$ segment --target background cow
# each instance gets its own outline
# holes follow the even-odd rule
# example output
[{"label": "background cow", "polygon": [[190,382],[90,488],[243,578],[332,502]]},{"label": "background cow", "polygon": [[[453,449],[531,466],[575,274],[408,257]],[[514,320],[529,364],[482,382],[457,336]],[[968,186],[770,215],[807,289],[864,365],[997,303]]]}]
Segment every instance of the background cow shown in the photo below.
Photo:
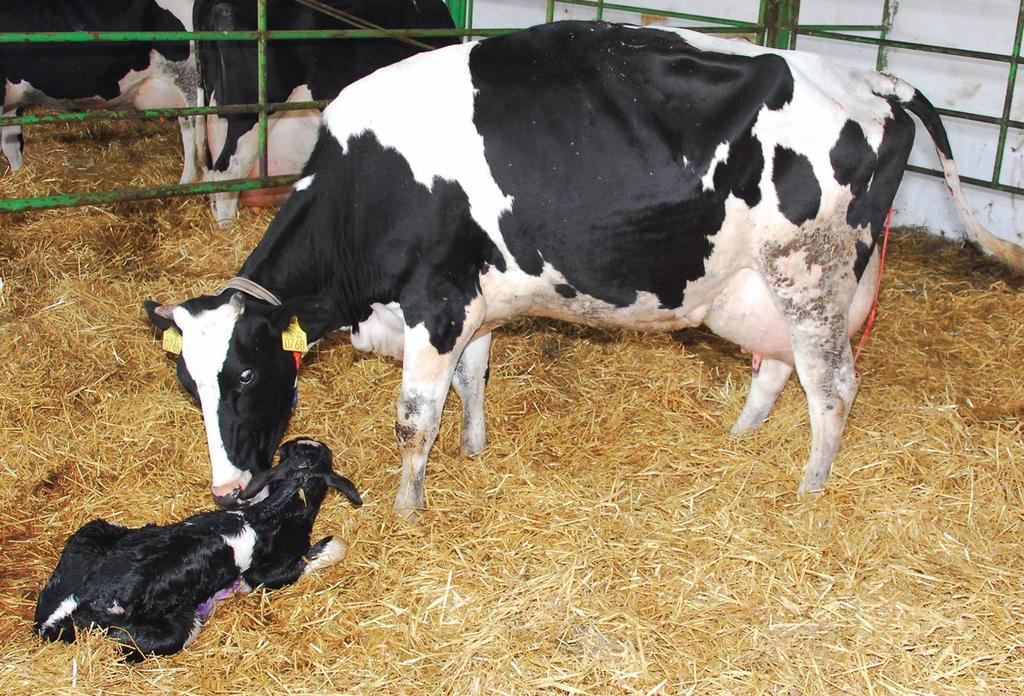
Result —
[{"label": "background cow", "polygon": [[561,21],[510,35],[420,54],[347,87],[324,113],[322,133],[293,194],[239,272],[245,283],[173,306],[146,303],[153,323],[184,333],[178,377],[201,404],[210,447],[214,495],[229,501],[268,460],[289,418],[296,363],[280,346],[282,333],[295,316],[311,342],[337,328],[350,328],[361,346],[401,355],[404,361],[395,428],[404,468],[394,508],[408,518],[422,508],[425,466],[450,385],[464,402],[463,448],[471,454],[485,443],[482,399],[491,330],[518,316],[531,315],[650,330],[669,330],[701,324],[763,358],[733,432],[755,429],[764,421],[795,367],[807,396],[813,438],[801,490],[819,491],[827,479],[858,384],[848,339],[868,315],[878,270],[876,244],[903,173],[914,135],[913,112],[932,135],[949,184],[973,240],[1011,265],[1024,269],[1024,249],[997,240],[976,222],[964,202],[946,134],[935,110],[915,88],[893,77],[839,66],[815,55],[775,51],[693,32]]},{"label": "background cow", "polygon": [[[391,38],[314,41],[270,41],[267,54],[268,100],[274,102],[333,99],[343,87],[385,65],[396,62],[427,47],[449,45],[457,40],[449,38],[417,40],[417,46]],[[258,97],[256,46],[251,42],[199,42],[199,55],[206,102],[211,105],[257,103]],[[218,181],[258,175],[256,113],[209,117],[206,123],[210,168],[204,171],[204,181]],[[451,17],[442,0],[329,0],[325,4],[386,28],[453,28]],[[269,120],[268,174],[293,174],[300,171],[315,143],[320,119],[319,111],[276,112]],[[194,12],[196,30],[256,30],[256,3],[245,0],[197,0]],[[272,29],[349,29],[353,26],[288,0],[268,0],[268,26]],[[220,226],[225,227],[234,219],[239,197],[237,192],[224,192],[212,196],[214,214]],[[245,193],[242,200],[253,205],[278,205],[288,196],[288,188]]]},{"label": "background cow", "polygon": [[[198,73],[189,42],[162,42],[18,43],[0,43],[0,83],[6,87],[0,95],[3,116],[19,115],[24,106],[38,105],[61,110],[112,108],[177,108],[197,105]],[[0,5],[0,27],[9,32],[74,31],[179,31],[192,29],[192,0],[7,0]],[[181,183],[192,182],[196,176],[195,118],[179,118],[184,160]],[[21,126],[0,128],[1,147],[13,171],[23,164],[23,139]]]}]

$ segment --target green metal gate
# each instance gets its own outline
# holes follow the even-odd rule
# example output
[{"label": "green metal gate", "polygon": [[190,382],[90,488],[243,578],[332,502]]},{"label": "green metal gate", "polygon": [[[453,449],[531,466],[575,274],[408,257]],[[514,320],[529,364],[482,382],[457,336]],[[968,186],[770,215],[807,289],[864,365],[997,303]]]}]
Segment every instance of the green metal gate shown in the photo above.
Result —
[{"label": "green metal gate", "polygon": [[[235,113],[259,113],[258,138],[260,176],[255,178],[87,193],[64,193],[56,195],[0,200],[0,212],[5,212],[211,193],[221,191],[239,191],[291,184],[296,175],[267,176],[267,117],[271,112],[324,107],[325,102],[267,103],[266,46],[268,41],[336,38],[357,39],[391,37],[406,40],[437,36],[487,36],[510,32],[517,28],[474,28],[474,0],[446,0],[457,28],[453,30],[388,29],[367,25],[339,15],[316,0],[294,0],[357,27],[346,30],[267,31],[266,0],[258,0],[258,22],[256,31],[216,32],[46,32],[22,33],[0,32],[0,42],[96,42],[211,40],[257,42],[257,73],[260,87],[258,103],[253,104],[177,109],[125,110],[0,117],[0,126],[115,119],[160,118]],[[1024,128],[1024,122],[1010,119],[1024,25],[1024,0],[1020,0],[1013,51],[1007,54],[963,50],[943,46],[894,41],[889,38],[896,0],[880,0],[880,16],[878,24],[856,25],[800,25],[800,0],[750,0],[750,20],[741,20],[596,0],[537,0],[544,9],[545,21],[553,21],[557,13],[569,7],[589,8],[593,19],[617,19],[624,15],[638,18],[629,21],[681,20],[696,30],[747,35],[761,45],[779,48],[795,48],[799,36],[811,36],[833,40],[877,45],[876,69],[885,70],[887,48],[897,48],[995,61],[1009,65],[1005,103],[1000,117],[939,108],[944,116],[998,125],[998,144],[994,172],[990,180],[962,177],[965,182],[1012,193],[1024,193],[1024,189],[1004,183],[1000,179],[1005,146],[1009,128]],[[939,171],[910,165],[911,170],[940,177]]]}]

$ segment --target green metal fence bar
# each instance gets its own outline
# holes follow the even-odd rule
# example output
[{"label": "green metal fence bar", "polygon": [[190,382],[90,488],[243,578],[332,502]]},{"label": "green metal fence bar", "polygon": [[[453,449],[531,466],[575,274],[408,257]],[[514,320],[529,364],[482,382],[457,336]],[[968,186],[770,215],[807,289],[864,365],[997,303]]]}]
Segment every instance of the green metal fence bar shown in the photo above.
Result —
[{"label": "green metal fence bar", "polygon": [[886,41],[891,30],[894,16],[890,4],[890,0],[883,0],[882,20],[879,32],[880,43],[877,50],[876,59],[876,70],[880,72],[884,71],[886,66],[887,60],[885,51],[887,46]]},{"label": "green metal fence bar", "polygon": [[1022,38],[1024,31],[1024,1],[1022,1],[1018,10],[1017,24],[1012,52],[1010,58],[1010,63],[1006,91],[1000,124],[998,141],[992,179],[992,184],[999,183],[1009,127],[1010,115],[1012,110]]},{"label": "green metal fence bar", "polygon": [[298,102],[272,102],[263,107],[257,103],[199,107],[165,108],[138,110],[119,110],[76,112],[51,114],[31,114],[18,117],[0,117],[0,127],[29,124],[33,125],[66,122],[87,122],[113,120],[156,118],[166,118],[195,115],[251,113],[256,113],[264,109],[269,112],[315,109],[322,110],[330,100],[313,100]]},{"label": "green metal fence bar", "polygon": [[16,199],[0,200],[0,212],[13,212],[94,204],[104,204],[116,202],[144,200],[179,195],[198,195],[226,191],[240,191],[290,185],[298,179],[298,175],[282,175],[271,177],[227,180],[218,182],[204,182],[189,184],[180,184],[137,189],[126,189],[104,192],[91,192],[63,194]]},{"label": "green metal fence bar", "polygon": [[[256,41],[259,37],[258,30],[240,30],[236,31],[158,32],[95,32],[77,31],[59,32],[0,32],[0,43],[55,43],[123,42],[160,41]],[[398,30],[382,29],[293,29],[289,30],[268,30],[266,36],[272,40],[282,40],[346,38],[360,39],[389,38]],[[517,31],[522,28],[462,29],[411,29],[401,29],[402,35],[410,37],[439,37],[501,34]]]},{"label": "green metal fence bar", "polygon": [[646,8],[632,5],[604,2],[600,0],[557,0],[563,4],[576,5],[611,10],[639,13],[655,16],[714,24],[726,27],[740,28],[751,31],[760,29],[762,25],[757,22],[719,18],[703,15],[650,8]]},{"label": "green metal fence bar", "polygon": [[887,39],[883,41],[879,38],[838,33],[826,30],[800,26],[797,33],[813,37],[876,45],[883,45],[889,48],[899,48],[917,51],[935,53],[1002,62],[1010,62],[1011,56],[1006,54],[955,48],[937,45]]},{"label": "green metal fence bar", "polygon": [[265,178],[268,173],[268,155],[267,150],[268,128],[268,115],[266,109],[268,99],[267,90],[267,15],[266,0],[258,0],[257,7],[257,66],[258,100],[260,107],[257,126],[257,142],[258,172],[260,178]]},{"label": "green metal fence bar", "polygon": [[[966,176],[961,173],[960,178],[961,182],[1003,192],[1020,195],[1024,194],[1024,187],[1020,187],[1001,183],[975,177]],[[906,170],[940,179],[944,179],[944,174],[940,171],[916,165],[907,164]]]}]

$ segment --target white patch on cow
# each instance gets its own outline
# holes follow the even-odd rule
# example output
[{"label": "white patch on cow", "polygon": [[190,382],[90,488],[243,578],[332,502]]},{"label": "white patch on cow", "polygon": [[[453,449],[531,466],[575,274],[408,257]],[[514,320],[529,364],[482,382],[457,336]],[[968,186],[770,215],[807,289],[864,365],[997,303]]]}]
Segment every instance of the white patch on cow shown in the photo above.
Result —
[{"label": "white patch on cow", "polygon": [[218,378],[229,349],[231,337],[238,318],[237,310],[230,302],[216,308],[193,315],[181,306],[175,307],[173,317],[183,336],[182,355],[189,373],[197,387],[206,431],[212,471],[212,483],[214,487],[227,485],[240,480],[247,473],[235,467],[231,462],[224,445],[219,422],[220,391]]},{"label": "white patch on cow", "polygon": [[360,351],[377,353],[401,360],[403,355],[405,323],[404,316],[398,303],[393,302],[386,305],[374,302],[371,306],[373,312],[369,317],[358,325],[358,331],[352,333],[350,338],[353,347]]},{"label": "white patch on cow", "polygon": [[186,648],[192,644],[197,638],[204,626],[204,620],[200,615],[195,614],[192,627],[182,646],[182,649]]},{"label": "white patch on cow", "polygon": [[230,536],[222,535],[222,540],[232,548],[235,563],[238,567],[241,574],[250,568],[255,545],[257,540],[257,536],[255,531],[250,525],[244,525],[239,533],[234,536]]},{"label": "white patch on cow", "polygon": [[296,191],[303,191],[307,189],[313,182],[315,178],[315,174],[311,174],[307,176],[302,178],[295,182],[293,189]]},{"label": "white patch on cow", "polygon": [[124,608],[115,600],[107,609],[108,613],[115,615],[123,615],[125,612]]},{"label": "white patch on cow", "polygon": [[728,142],[723,142],[718,145],[710,162],[707,171],[701,179],[704,191],[714,191],[714,177],[719,164],[726,163],[729,157],[730,149]]},{"label": "white patch on cow", "polygon": [[157,5],[173,14],[183,25],[185,31],[193,31],[193,10],[194,0],[154,0]]},{"label": "white patch on cow", "polygon": [[323,550],[314,558],[309,561],[303,571],[303,575],[334,564],[342,560],[345,556],[347,552],[347,545],[341,540],[333,537],[325,546]]},{"label": "white patch on cow", "polygon": [[[476,41],[421,53],[379,71],[346,87],[324,112],[324,123],[345,150],[351,138],[370,131],[383,146],[397,151],[408,163],[417,182],[431,189],[435,178],[458,182],[467,195],[472,216],[496,244],[507,261],[512,258],[499,232],[498,221],[501,215],[512,208],[513,199],[500,190],[484,157],[484,142],[473,121],[474,93],[469,67],[469,55]],[[409,114],[415,114],[416,128],[409,128]]]},{"label": "white patch on cow", "polygon": [[62,601],[54,611],[42,625],[41,628],[46,629],[50,628],[66,618],[79,606],[79,601],[74,595],[70,595]]}]

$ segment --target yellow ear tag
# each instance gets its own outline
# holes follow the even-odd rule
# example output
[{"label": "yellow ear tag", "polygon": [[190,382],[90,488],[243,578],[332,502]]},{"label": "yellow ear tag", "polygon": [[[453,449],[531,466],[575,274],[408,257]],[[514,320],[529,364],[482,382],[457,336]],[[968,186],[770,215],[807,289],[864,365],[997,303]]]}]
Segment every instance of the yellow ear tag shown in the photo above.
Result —
[{"label": "yellow ear tag", "polygon": [[305,352],[308,347],[308,343],[306,334],[302,329],[296,317],[293,317],[289,325],[281,335],[282,341],[282,346],[285,351],[300,352]]},{"label": "yellow ear tag", "polygon": [[172,326],[164,330],[162,337],[162,348],[166,351],[177,355],[181,353],[183,340],[182,335],[177,328]]}]

